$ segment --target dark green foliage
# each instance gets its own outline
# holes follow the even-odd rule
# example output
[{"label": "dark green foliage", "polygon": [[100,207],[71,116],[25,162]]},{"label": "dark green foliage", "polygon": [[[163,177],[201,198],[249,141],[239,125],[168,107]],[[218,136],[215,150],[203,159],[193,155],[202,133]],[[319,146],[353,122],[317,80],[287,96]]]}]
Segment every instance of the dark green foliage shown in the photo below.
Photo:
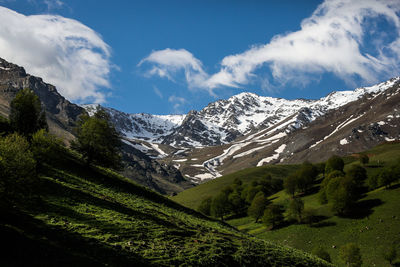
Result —
[{"label": "dark green foliage", "polygon": [[377,175],[372,175],[368,177],[367,182],[368,188],[371,190],[376,189],[378,186],[378,180],[379,176]]},{"label": "dark green foliage", "polygon": [[398,179],[395,174],[392,168],[384,168],[380,173],[378,177],[378,185],[380,186],[384,186],[387,188],[389,188],[393,182],[394,183]]},{"label": "dark green foliage", "polygon": [[352,165],[346,173],[346,177],[347,176],[353,179],[354,179],[355,183],[359,184],[361,185],[367,178],[367,174],[366,169],[362,167],[359,165]]},{"label": "dark green foliage", "polygon": [[263,223],[268,227],[272,227],[270,228],[272,229],[281,223],[282,223],[283,219],[284,219],[283,215],[283,211],[280,205],[272,204],[271,204],[265,209],[264,214],[262,218]]},{"label": "dark green foliage", "polygon": [[320,258],[328,262],[331,262],[331,258],[328,252],[321,247],[319,246],[315,247],[314,247],[311,253]]},{"label": "dark green foliage", "polygon": [[26,137],[26,138],[30,138],[32,134],[41,129],[48,129],[48,127],[45,116],[45,112],[41,105],[39,98],[31,89],[25,88],[17,93],[16,97],[11,101],[10,106],[10,113],[9,118],[10,124],[13,130]]},{"label": "dark green foliage", "polygon": [[391,265],[396,258],[397,256],[396,246],[394,244],[388,248],[385,248],[383,252],[383,258],[389,262]]},{"label": "dark green foliage", "polygon": [[8,199],[18,200],[32,197],[36,184],[37,186],[36,167],[36,163],[30,150],[29,149],[29,144],[25,138],[15,133],[0,139],[0,195]]},{"label": "dark green foliage", "polygon": [[237,215],[239,215],[243,213],[243,212],[246,208],[246,202],[241,198],[240,191],[234,190],[236,191],[234,191],[228,195],[228,200],[230,204],[229,205],[231,209],[231,211]]},{"label": "dark green foliage", "polygon": [[8,119],[4,117],[0,116],[0,136],[3,136],[8,134],[12,132],[12,129]]},{"label": "dark green foliage", "polygon": [[294,219],[297,220],[298,223],[301,223],[303,219],[304,203],[301,198],[295,198],[290,201],[288,208],[289,217]]},{"label": "dark green foliage", "polygon": [[210,216],[211,214],[211,209],[212,197],[207,197],[209,198],[204,199],[201,203],[197,209],[197,211],[198,211],[203,214],[207,216]]},{"label": "dark green foliage", "polygon": [[211,215],[222,220],[224,219],[224,215],[225,215],[231,210],[230,205],[227,194],[223,192],[222,192],[216,196],[212,201],[211,206]]},{"label": "dark green foliage", "polygon": [[367,154],[360,154],[359,159],[360,163],[363,165],[365,165],[369,163],[369,158]]},{"label": "dark green foliage", "polygon": [[103,166],[116,168],[120,167],[120,161],[119,148],[121,144],[119,135],[116,130],[113,124],[111,123],[109,115],[104,110],[100,109],[91,117],[85,115],[81,116],[78,124],[77,133],[77,141],[72,143],[72,147],[82,154],[88,164],[95,162],[95,163]]},{"label": "dark green foliage", "polygon": [[296,192],[297,188],[297,176],[296,174],[292,174],[284,180],[284,185],[283,183],[286,193],[287,193],[292,196],[294,196]]},{"label": "dark green foliage", "polygon": [[325,168],[325,173],[328,174],[333,171],[337,170],[338,171],[343,171],[344,166],[344,162],[342,158],[335,155],[331,157],[330,157],[326,163]]},{"label": "dark green foliage", "polygon": [[332,210],[338,214],[342,215],[350,211],[358,196],[356,190],[357,192],[357,187],[354,180],[348,177],[336,177],[331,179],[327,187],[326,193],[328,201],[331,205]]},{"label": "dark green foliage", "polygon": [[319,201],[321,204],[325,204],[328,203],[327,193],[327,189],[329,182],[333,179],[337,177],[343,177],[344,175],[345,174],[341,171],[335,170],[337,171],[333,171],[327,175],[324,179],[321,184],[319,193],[318,197]]},{"label": "dark green foliage", "polygon": [[64,143],[63,145],[62,141],[55,136],[49,133],[43,129],[42,129],[37,132],[33,134],[31,142],[31,150],[36,161],[39,167],[46,163],[54,163],[61,159],[65,150]]},{"label": "dark green foliage", "polygon": [[318,163],[314,165],[316,168],[318,173],[320,174],[324,174],[325,172],[325,164],[326,166],[325,162],[320,162],[322,163]]},{"label": "dark green foliage", "polygon": [[348,266],[354,267],[358,267],[362,265],[362,259],[359,247],[354,243],[349,243],[341,247],[339,252],[340,258],[345,265]]},{"label": "dark green foliage", "polygon": [[257,223],[259,219],[263,216],[264,211],[267,205],[268,201],[267,199],[262,192],[259,192],[254,198],[249,208],[248,209],[248,215],[253,218],[254,218],[256,223]]}]

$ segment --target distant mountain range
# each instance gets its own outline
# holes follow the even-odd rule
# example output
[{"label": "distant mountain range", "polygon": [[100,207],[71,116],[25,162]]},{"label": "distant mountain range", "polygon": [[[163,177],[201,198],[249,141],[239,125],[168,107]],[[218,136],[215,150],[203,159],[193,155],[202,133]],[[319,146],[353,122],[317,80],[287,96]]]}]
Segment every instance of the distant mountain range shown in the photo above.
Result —
[{"label": "distant mountain range", "polygon": [[[317,100],[298,99],[294,100],[259,96],[252,93],[243,93],[233,96],[226,100],[221,100],[211,103],[200,111],[192,111],[185,115],[128,114],[112,109],[103,107],[111,116],[118,129],[125,138],[126,143],[160,161],[173,165],[194,182],[200,182],[247,167],[279,163],[297,163],[307,160],[315,162],[323,160],[334,154],[345,155],[368,149],[381,142],[398,140],[400,132],[399,123],[400,97],[398,93],[400,78],[394,78],[388,81],[369,87],[358,88],[353,91],[337,91]],[[89,113],[101,107],[96,105],[86,105],[85,108]]]},{"label": "distant mountain range", "polygon": [[123,156],[125,164],[123,174],[138,182],[162,193],[170,194],[192,186],[197,183],[248,167],[282,163],[297,163],[307,160],[313,162],[325,160],[333,154],[343,155],[355,153],[372,147],[382,142],[390,142],[400,139],[400,77],[370,87],[358,88],[353,91],[337,91],[317,100],[298,99],[294,100],[259,96],[252,93],[243,93],[211,103],[200,111],[192,111],[184,115],[129,114],[110,108],[94,105],[79,106],[69,102],[57,92],[54,86],[44,83],[42,79],[25,73],[25,69],[0,59],[0,114],[7,115],[9,111],[9,103],[18,90],[28,86],[37,93],[46,107],[51,131],[70,141],[73,137],[73,128],[79,115],[85,111],[92,115],[99,107],[106,110],[110,115],[123,140]]}]

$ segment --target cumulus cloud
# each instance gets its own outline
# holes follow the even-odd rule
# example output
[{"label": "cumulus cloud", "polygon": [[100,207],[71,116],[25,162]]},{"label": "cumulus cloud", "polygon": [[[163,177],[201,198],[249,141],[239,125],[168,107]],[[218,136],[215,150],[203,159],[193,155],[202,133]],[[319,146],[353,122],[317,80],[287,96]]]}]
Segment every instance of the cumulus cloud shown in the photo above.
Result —
[{"label": "cumulus cloud", "polygon": [[[173,79],[173,74],[179,69],[184,70],[189,86],[203,88],[211,92],[216,88],[223,86],[234,87],[240,87],[258,80],[264,88],[273,87],[272,83],[277,83],[281,85],[288,83],[306,84],[310,79],[317,79],[313,75],[328,72],[348,82],[358,78],[368,82],[372,82],[398,74],[400,67],[400,20],[398,14],[400,10],[400,4],[398,0],[365,0],[361,1],[341,0],[327,0],[320,4],[310,17],[303,20],[299,31],[277,35],[267,44],[255,46],[240,54],[226,56],[221,62],[220,70],[212,75],[207,74],[203,69],[201,62],[188,51],[167,49],[154,52],[144,60],[153,63],[154,67],[148,74]],[[384,22],[391,26],[390,38],[379,32],[377,26],[380,22]],[[269,80],[264,77],[259,77],[256,71],[267,68]],[[373,46],[367,45],[368,39],[376,37]],[[182,53],[189,56],[184,58],[176,57],[176,53]],[[187,77],[191,77],[197,73],[195,82]],[[192,67],[194,62],[196,67]]]},{"label": "cumulus cloud", "polygon": [[[112,67],[110,60],[110,47],[102,40],[101,36],[90,28],[75,20],[53,15],[36,15],[26,16],[0,6],[0,57],[19,65],[24,66],[28,73],[41,77],[47,82],[55,85],[62,95],[73,101],[87,101],[100,103],[105,101],[105,93],[100,88],[111,88],[108,76]],[[54,3],[62,3],[60,0]]]}]

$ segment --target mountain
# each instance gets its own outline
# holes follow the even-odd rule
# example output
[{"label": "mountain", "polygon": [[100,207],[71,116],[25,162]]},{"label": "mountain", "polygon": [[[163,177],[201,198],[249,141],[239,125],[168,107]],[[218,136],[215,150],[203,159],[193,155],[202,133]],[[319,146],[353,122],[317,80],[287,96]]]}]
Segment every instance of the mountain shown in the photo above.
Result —
[{"label": "mountain", "polygon": [[[0,115],[7,117],[10,111],[10,103],[20,89],[29,88],[35,92],[39,97],[45,109],[50,132],[60,137],[68,142],[74,139],[74,129],[79,116],[86,111],[81,106],[71,103],[58,93],[55,86],[45,83],[42,78],[33,76],[25,72],[24,68],[8,62],[0,57]],[[186,180],[176,168],[156,161],[138,149],[130,145],[130,141],[125,141],[122,147],[123,159],[124,168],[122,172],[125,176],[141,184],[164,194],[171,194],[181,191],[186,188],[193,186],[191,182]]]},{"label": "mountain", "polygon": [[[252,93],[243,93],[233,96],[226,100],[221,100],[211,103],[201,111],[192,111],[185,115],[169,115],[127,114],[110,108],[106,108],[121,133],[131,145],[161,162],[173,165],[183,173],[185,177],[197,183],[248,167],[280,163],[298,163],[305,160],[316,161],[324,160],[334,154],[343,155],[371,148],[381,142],[399,139],[397,126],[399,93],[398,89],[400,78],[394,78],[388,81],[369,87],[358,88],[352,91],[337,91],[317,100],[298,99],[294,100],[259,96]],[[90,105],[84,107],[89,111],[99,107]]]}]

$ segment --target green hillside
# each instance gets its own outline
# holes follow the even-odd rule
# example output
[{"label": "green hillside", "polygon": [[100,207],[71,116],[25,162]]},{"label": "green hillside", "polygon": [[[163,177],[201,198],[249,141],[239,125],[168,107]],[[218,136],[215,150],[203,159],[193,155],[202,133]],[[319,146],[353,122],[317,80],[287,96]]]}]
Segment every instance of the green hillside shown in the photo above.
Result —
[{"label": "green hillside", "polygon": [[250,168],[226,175],[218,178],[199,185],[181,192],[175,196],[172,197],[173,200],[187,207],[194,209],[198,207],[202,200],[210,196],[213,197],[219,193],[221,189],[232,184],[235,179],[238,178],[242,180],[246,184],[250,183],[264,177],[269,174],[274,178],[284,179],[286,177],[290,174],[298,169],[298,165],[271,165],[260,167]]},{"label": "green hillside", "polygon": [[1,202],[0,233],[1,239],[6,246],[2,249],[1,266],[69,266],[74,265],[83,266],[144,266],[148,265],[227,266],[327,266],[327,263],[307,254],[284,246],[280,246],[239,232],[233,228],[218,221],[210,219],[190,209],[184,207],[156,193],[137,185],[107,169],[84,165],[78,156],[66,151],[64,155],[57,155],[62,159],[57,164],[45,165],[39,170],[39,186],[33,199],[17,204]]},{"label": "green hillside", "polygon": [[[271,230],[262,223],[255,223],[254,218],[246,217],[232,219],[227,222],[241,231],[266,240],[310,252],[316,247],[321,247],[330,254],[333,263],[340,266],[342,263],[339,258],[339,249],[342,245],[353,242],[359,246],[362,254],[363,266],[390,266],[388,262],[384,260],[383,254],[389,247],[400,243],[400,211],[399,207],[400,195],[400,184],[393,185],[388,189],[381,187],[365,194],[357,203],[351,215],[343,217],[336,216],[331,210],[328,204],[323,205],[319,203],[317,193],[322,179],[319,179],[309,194],[301,197],[305,205],[305,210],[312,212],[317,220],[310,225],[296,223],[287,219],[287,212],[284,214],[286,218],[284,223],[276,229]],[[219,193],[224,186],[231,185],[235,178],[240,178],[245,184],[260,178],[268,172],[277,178],[284,178],[299,167],[290,165],[278,165],[243,170],[214,180],[185,191],[174,197],[175,200],[189,207],[195,208],[200,201],[191,199],[196,197],[201,199],[206,196],[214,196]],[[400,143],[396,142],[382,144],[364,153],[369,156],[369,162],[365,167],[369,177],[378,174],[384,167],[397,163],[400,157]],[[272,203],[281,205],[286,208],[291,198],[283,190],[269,197]],[[344,157],[345,171],[353,165],[360,163],[356,155]]]}]

